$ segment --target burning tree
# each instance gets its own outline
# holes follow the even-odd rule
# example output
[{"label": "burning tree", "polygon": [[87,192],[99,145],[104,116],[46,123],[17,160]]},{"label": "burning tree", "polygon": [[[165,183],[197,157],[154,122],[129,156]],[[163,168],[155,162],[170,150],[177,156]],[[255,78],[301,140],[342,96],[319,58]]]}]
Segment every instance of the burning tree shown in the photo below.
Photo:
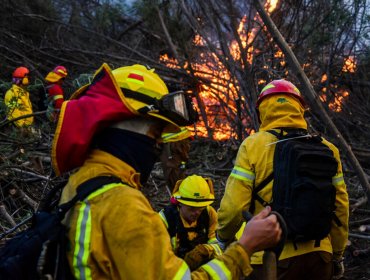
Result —
[{"label": "burning tree", "polygon": [[[197,133],[202,135],[206,134],[217,139],[225,139],[237,136],[241,138],[259,128],[254,109],[256,94],[266,82],[278,78],[286,78],[297,83],[297,74],[290,71],[283,53],[273,40],[271,34],[267,31],[255,10],[252,2],[232,1],[182,1],[178,4],[163,2],[167,9],[180,9],[188,24],[194,32],[192,45],[178,45],[171,36],[172,46],[165,55],[161,56],[162,61],[168,66],[186,71],[189,75],[186,80],[197,98],[199,108],[204,112]],[[315,1],[290,2],[266,1],[265,6],[278,26],[294,52],[330,114],[335,119],[349,112],[346,103],[353,93],[351,85],[343,81],[355,78],[359,56],[364,53],[364,34],[368,31],[366,25],[359,25],[360,20],[367,12],[365,2]],[[310,121],[316,129],[325,133],[326,129],[320,122],[319,112],[310,112]]]}]

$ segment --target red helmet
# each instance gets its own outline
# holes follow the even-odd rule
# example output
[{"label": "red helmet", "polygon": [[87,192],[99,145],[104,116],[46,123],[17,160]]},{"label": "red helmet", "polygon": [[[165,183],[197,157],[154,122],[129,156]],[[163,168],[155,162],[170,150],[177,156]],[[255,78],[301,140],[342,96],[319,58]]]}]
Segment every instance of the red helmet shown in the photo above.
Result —
[{"label": "red helmet", "polygon": [[64,78],[68,75],[67,69],[63,66],[56,66],[53,71],[56,74]]},{"label": "red helmet", "polygon": [[257,99],[256,108],[258,109],[259,106],[262,100],[266,97],[270,95],[276,94],[283,93],[295,96],[300,102],[305,107],[305,103],[301,94],[299,90],[295,85],[288,81],[282,79],[280,80],[274,80],[265,86],[260,93]]},{"label": "red helmet", "polygon": [[12,75],[13,78],[23,78],[28,75],[30,71],[29,70],[28,68],[21,66],[23,67],[19,67],[15,69]]}]

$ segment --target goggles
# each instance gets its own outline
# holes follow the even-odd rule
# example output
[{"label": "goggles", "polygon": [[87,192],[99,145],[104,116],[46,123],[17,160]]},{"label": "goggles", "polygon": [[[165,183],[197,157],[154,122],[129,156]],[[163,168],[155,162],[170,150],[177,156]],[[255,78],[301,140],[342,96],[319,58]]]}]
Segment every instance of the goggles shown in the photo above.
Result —
[{"label": "goggles", "polygon": [[139,113],[146,114],[150,112],[156,113],[162,116],[167,118],[173,122],[180,126],[186,126],[192,124],[198,120],[198,116],[197,112],[194,108],[193,104],[190,97],[186,95],[183,91],[178,91],[174,92],[164,95],[161,99],[157,99],[141,93],[130,90],[125,88],[121,88],[125,96],[147,104],[147,105],[137,110]]}]

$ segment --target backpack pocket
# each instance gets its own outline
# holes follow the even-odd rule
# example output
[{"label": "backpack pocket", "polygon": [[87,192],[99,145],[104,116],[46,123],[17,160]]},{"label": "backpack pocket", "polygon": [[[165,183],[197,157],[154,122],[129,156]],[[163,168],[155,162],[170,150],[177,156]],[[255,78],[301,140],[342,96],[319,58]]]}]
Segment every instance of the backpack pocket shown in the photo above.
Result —
[{"label": "backpack pocket", "polygon": [[291,187],[291,206],[287,208],[286,220],[289,231],[289,238],[297,241],[320,240],[324,238],[329,234],[334,213],[333,207],[335,199],[335,189],[331,183],[314,181],[310,178],[303,178]]}]

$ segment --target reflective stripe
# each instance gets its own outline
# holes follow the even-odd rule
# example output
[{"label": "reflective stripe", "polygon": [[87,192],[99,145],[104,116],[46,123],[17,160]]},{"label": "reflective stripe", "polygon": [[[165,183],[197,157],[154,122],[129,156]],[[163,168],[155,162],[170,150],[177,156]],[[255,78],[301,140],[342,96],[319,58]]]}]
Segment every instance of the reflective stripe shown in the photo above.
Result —
[{"label": "reflective stripe", "polygon": [[168,225],[168,223],[166,217],[164,213],[164,212],[163,208],[159,213],[161,219],[165,224],[166,228],[170,227]]},{"label": "reflective stripe", "polygon": [[75,241],[75,246],[73,258],[73,265],[76,279],[91,279],[91,270],[87,264],[89,253],[90,244],[91,228],[91,220],[90,205],[88,201],[84,201],[79,210],[76,232]]},{"label": "reflective stripe", "polygon": [[177,236],[175,236],[171,238],[171,244],[174,251],[176,251],[178,246],[177,243]]},{"label": "reflective stripe", "polygon": [[255,173],[249,170],[236,166],[234,166],[234,167],[230,175],[230,176],[240,180],[250,182],[252,185],[255,179]]},{"label": "reflective stripe", "polygon": [[223,253],[221,249],[218,244],[214,243],[213,244],[207,243],[209,244],[204,244],[204,246],[210,250],[212,250],[217,256],[222,254]]},{"label": "reflective stripe", "polygon": [[56,95],[52,97],[54,98],[53,99],[54,101],[59,99],[63,99],[63,95]]},{"label": "reflective stripe", "polygon": [[210,244],[217,244],[218,242],[217,238],[212,238],[208,240],[207,243]]},{"label": "reflective stripe", "polygon": [[213,247],[216,254],[218,256],[223,254],[223,252],[219,246],[218,244],[208,244],[211,245]]},{"label": "reflective stripe", "polygon": [[343,184],[345,183],[344,180],[343,173],[339,173],[339,174],[333,177],[332,179],[332,183],[334,186],[338,186]]},{"label": "reflective stripe", "polygon": [[111,183],[104,186],[91,194],[82,202],[80,207],[78,210],[78,215],[76,227],[75,240],[75,246],[73,256],[73,264],[74,276],[78,279],[92,279],[90,267],[88,265],[88,261],[90,249],[91,239],[91,230],[92,226],[91,221],[91,216],[89,199],[93,198],[104,192],[116,187],[120,186],[124,186],[124,184]]},{"label": "reflective stripe", "polygon": [[200,267],[203,268],[211,277],[211,279],[219,280],[223,280],[232,279],[232,276],[230,271],[225,264],[221,261],[217,259],[213,259],[213,260],[202,266]]},{"label": "reflective stripe", "polygon": [[185,261],[183,261],[181,266],[174,277],[173,280],[187,280],[191,279],[191,273],[189,268]]}]

